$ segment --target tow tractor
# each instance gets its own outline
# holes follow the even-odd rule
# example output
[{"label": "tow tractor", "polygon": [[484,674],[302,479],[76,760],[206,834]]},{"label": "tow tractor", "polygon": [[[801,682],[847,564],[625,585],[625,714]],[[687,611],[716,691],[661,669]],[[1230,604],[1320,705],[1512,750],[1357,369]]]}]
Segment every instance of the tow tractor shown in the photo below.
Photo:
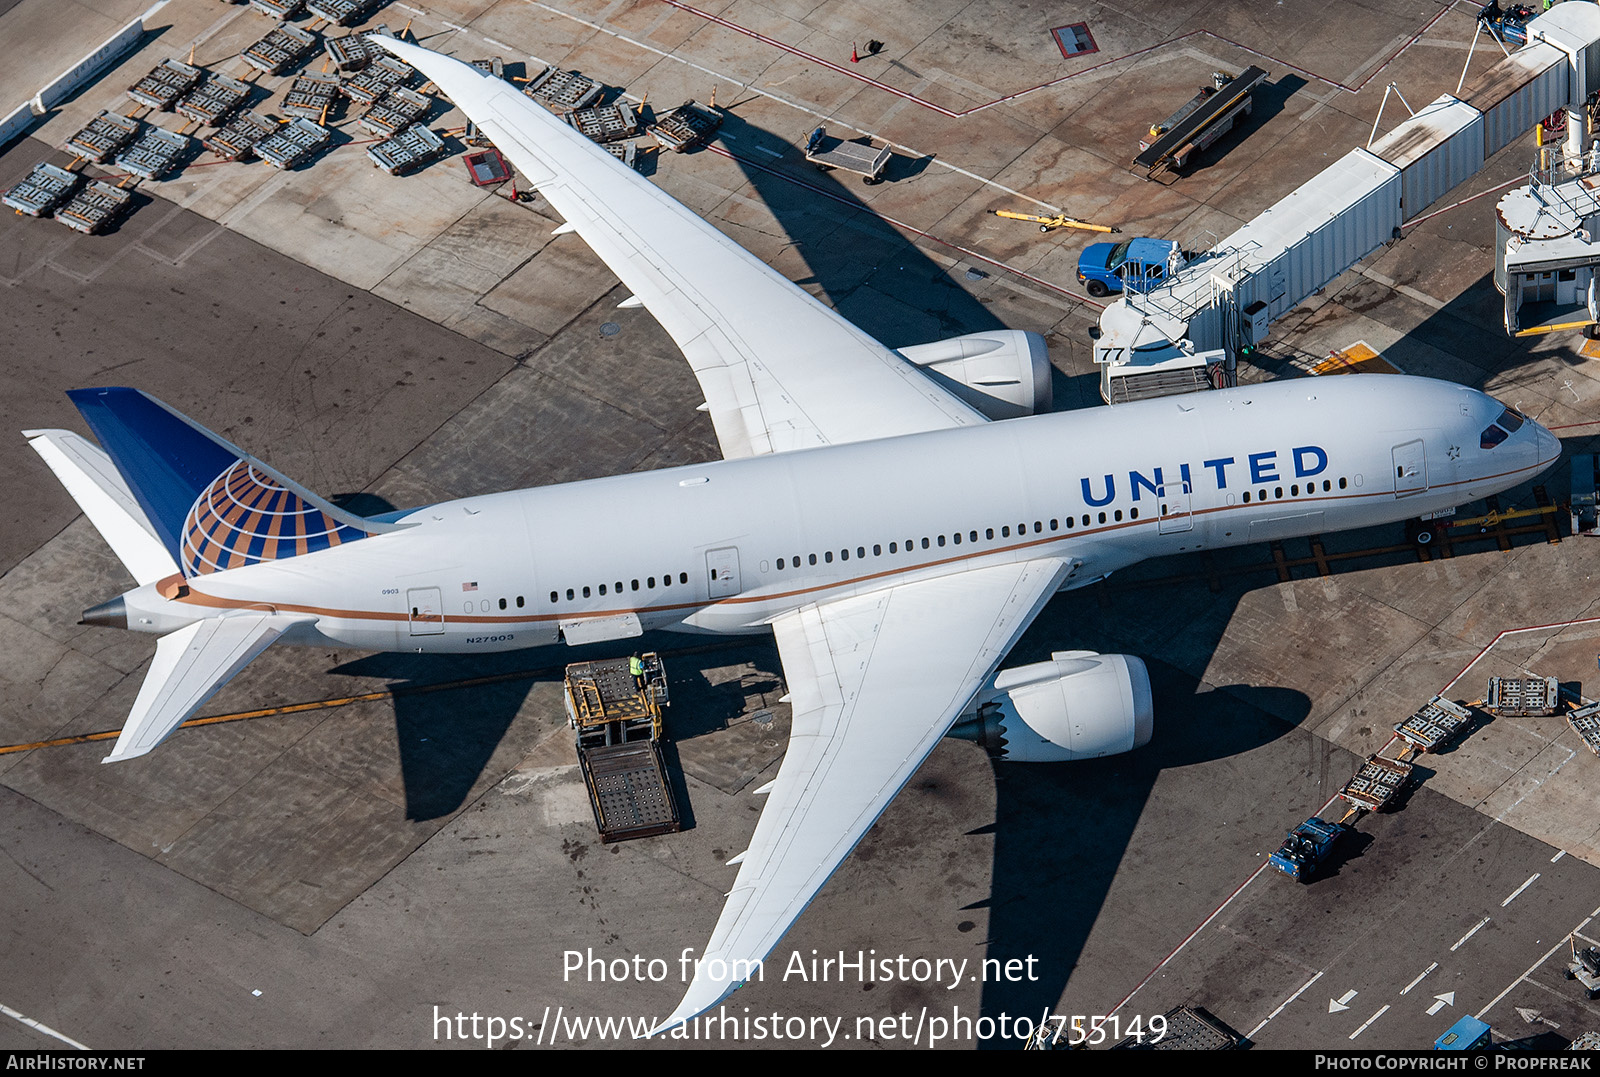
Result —
[{"label": "tow tractor", "polygon": [[1534,8],[1520,4],[1514,4],[1507,8],[1502,8],[1498,0],[1492,0],[1480,9],[1477,15],[1478,25],[1505,44],[1521,46],[1527,42],[1527,35],[1525,24],[1537,14]]},{"label": "tow tractor", "polygon": [[1270,858],[1269,862],[1274,869],[1301,882],[1308,882],[1333,851],[1341,838],[1354,828],[1343,822],[1332,823],[1317,817],[1311,817],[1289,832],[1286,841]]},{"label": "tow tractor", "polygon": [[1588,999],[1600,998],[1600,948],[1593,947],[1577,948],[1575,935],[1568,939],[1571,948],[1572,960],[1562,974],[1566,979],[1578,981],[1586,990]]}]

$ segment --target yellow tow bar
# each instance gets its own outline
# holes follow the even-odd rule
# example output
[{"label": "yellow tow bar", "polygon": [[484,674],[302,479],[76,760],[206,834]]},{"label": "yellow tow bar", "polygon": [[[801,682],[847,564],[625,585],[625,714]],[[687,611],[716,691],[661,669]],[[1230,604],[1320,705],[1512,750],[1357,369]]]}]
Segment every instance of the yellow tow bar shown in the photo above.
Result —
[{"label": "yellow tow bar", "polygon": [[1104,233],[1121,234],[1119,228],[1089,223],[1065,215],[1051,216],[1042,216],[995,209],[994,215],[1004,218],[1034,222],[1038,224],[1040,232],[1048,232],[1054,229],[1065,227]]}]

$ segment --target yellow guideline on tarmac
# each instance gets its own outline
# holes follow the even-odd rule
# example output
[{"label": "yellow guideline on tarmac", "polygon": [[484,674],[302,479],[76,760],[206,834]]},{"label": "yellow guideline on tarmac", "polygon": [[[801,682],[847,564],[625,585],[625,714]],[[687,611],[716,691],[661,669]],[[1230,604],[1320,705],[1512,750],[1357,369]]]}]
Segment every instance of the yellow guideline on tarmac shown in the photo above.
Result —
[{"label": "yellow guideline on tarmac", "polygon": [[1400,374],[1401,370],[1373,349],[1364,341],[1359,341],[1344,349],[1331,352],[1328,358],[1313,365],[1308,369],[1314,375],[1365,373]]}]

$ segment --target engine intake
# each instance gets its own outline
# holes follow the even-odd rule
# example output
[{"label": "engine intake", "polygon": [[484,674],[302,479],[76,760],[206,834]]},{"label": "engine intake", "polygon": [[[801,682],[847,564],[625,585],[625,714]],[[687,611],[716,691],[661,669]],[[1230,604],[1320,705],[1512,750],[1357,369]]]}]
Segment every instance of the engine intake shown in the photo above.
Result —
[{"label": "engine intake", "polygon": [[1046,342],[1038,333],[1015,330],[995,330],[899,349],[899,354],[920,368],[942,386],[992,420],[1050,412],[1052,404],[1052,378]]},{"label": "engine intake", "polygon": [[1053,653],[1050,661],[1001,671],[976,695],[949,735],[981,743],[994,758],[1026,762],[1053,762],[1094,758],[1131,751],[1148,743],[1153,733],[1152,695],[1147,670],[1141,659],[1127,655],[1074,651]]}]

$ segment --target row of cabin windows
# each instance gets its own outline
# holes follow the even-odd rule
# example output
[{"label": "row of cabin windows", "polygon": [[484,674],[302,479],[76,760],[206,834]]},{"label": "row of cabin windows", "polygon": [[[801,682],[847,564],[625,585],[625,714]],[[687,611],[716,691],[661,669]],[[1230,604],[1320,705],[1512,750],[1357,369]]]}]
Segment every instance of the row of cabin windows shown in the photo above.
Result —
[{"label": "row of cabin windows", "polygon": [[[980,542],[979,531],[972,530],[964,534],[959,532],[920,539],[920,549]],[[776,563],[777,570],[784,570],[789,567],[799,568],[802,564],[801,554],[791,558],[777,558]],[[918,539],[907,539],[902,546],[908,554],[918,548]],[[999,527],[999,538],[1010,539],[1014,531],[1010,525]],[[1052,533],[1062,529],[1063,520],[1050,519],[1047,527]],[[1029,526],[1026,522],[1016,525],[1015,532],[1018,538],[1029,533]],[[838,551],[839,561],[850,561],[852,554],[851,548],[844,548]],[[1032,525],[1032,533],[1043,533],[1046,528],[1046,521],[1035,521]],[[902,544],[897,541],[889,543],[887,552],[892,555],[900,553]],[[991,527],[984,530],[983,541],[993,541],[996,537],[996,529]],[[854,549],[854,555],[858,560],[867,557],[867,547],[859,546]],[[819,554],[805,554],[805,564],[812,565],[819,564]],[[823,563],[832,563],[836,557],[831,549],[820,556]],[[872,557],[882,556],[885,550],[881,544],[874,544],[871,548]],[[1073,518],[1067,517],[1063,523],[1068,531],[1075,526]],[[1082,517],[1082,526],[1090,526],[1091,517],[1086,514]],[[1123,520],[1123,510],[1114,510],[1115,521]],[[1101,512],[1098,519],[1102,523],[1108,522],[1108,513]],[[1137,519],[1139,510],[1130,508],[1130,518]]]},{"label": "row of cabin windows", "polygon": [[[1255,491],[1255,501],[1259,502],[1269,500],[1268,491],[1265,487]],[[1302,490],[1300,484],[1292,484],[1289,488],[1288,496],[1294,497],[1301,496]],[[1272,488],[1272,499],[1282,499],[1285,495],[1285,489],[1281,486]],[[1317,484],[1312,482],[1305,484],[1304,493],[1310,495],[1317,492]],[[1333,485],[1332,480],[1323,480],[1321,486],[1322,492],[1331,492]],[[1252,492],[1246,489],[1240,498],[1243,503],[1252,503]],[[1343,490],[1348,488],[1348,480],[1344,476],[1337,480],[1338,489]]]},{"label": "row of cabin windows", "polygon": [[[1100,524],[1124,521],[1124,509],[1048,520],[1048,531],[1071,530],[1077,526],[1090,527],[1096,521]],[[971,530],[965,533],[920,538],[920,549],[979,542],[979,531]],[[778,570],[802,567],[801,554],[790,558],[780,557],[775,562]],[[592,597],[590,585],[580,589],[566,588],[566,601]],[[1004,525],[999,528],[999,538],[1006,539],[1013,537],[1013,527]],[[919,548],[917,539],[907,539],[903,545],[907,554]],[[838,550],[839,561],[849,561],[853,555],[850,547]],[[1015,534],[1019,537],[1029,534],[1029,525],[1025,522],[1016,525]],[[1033,521],[1032,533],[1040,534],[1045,531],[1047,521]],[[866,546],[856,546],[854,556],[859,560],[868,557]],[[1254,501],[1269,500],[1268,490],[1263,488],[1255,492]],[[822,563],[834,563],[835,553],[831,549],[821,555]],[[901,543],[894,541],[888,544],[888,554],[901,553]],[[1300,483],[1289,486],[1289,497],[1302,496]],[[646,577],[643,587],[652,590],[657,587],[657,577]],[[996,540],[996,528],[985,528],[984,541]],[[873,557],[883,556],[885,550],[881,543],[871,547]],[[1311,482],[1304,485],[1304,494],[1317,493],[1317,483]],[[1283,487],[1274,487],[1271,498],[1280,499],[1286,495]],[[805,564],[819,564],[819,554],[805,555]],[[660,579],[660,586],[667,587],[674,583],[670,573]],[[624,594],[624,584],[619,580],[612,585],[615,594]],[[1322,492],[1331,492],[1334,484],[1331,480],[1322,480]],[[1138,520],[1138,508],[1128,508],[1128,520]],[[1242,503],[1252,503],[1252,491],[1243,491]],[[552,604],[560,602],[560,592],[552,591],[549,598]],[[608,595],[608,584],[600,584],[597,589],[600,596]],[[630,590],[641,591],[641,581],[633,578]],[[1347,489],[1348,480],[1342,477],[1337,480],[1338,489]],[[679,572],[679,584],[688,584],[687,572]],[[523,605],[523,597],[517,596],[516,603],[520,609]],[[503,597],[499,603],[501,610],[508,608]]]},{"label": "row of cabin windows", "polygon": [[[1124,521],[1123,509],[1115,509],[1110,512],[1102,511],[1092,514],[1048,520],[1048,529],[1054,533],[1063,527],[1071,531],[1075,526],[1090,527],[1096,519],[1099,524]],[[792,558],[778,558],[775,563],[778,570],[802,567],[802,557],[798,554]],[[932,538],[924,537],[920,540],[920,549],[946,546],[947,536],[940,535]],[[840,561],[849,561],[853,552],[849,548],[843,548],[837,553]],[[1003,525],[999,530],[1000,539],[1012,538],[1012,527]],[[957,532],[948,537],[951,545],[963,544],[963,533]],[[974,543],[979,542],[979,532],[973,530],[966,533],[965,542]],[[903,549],[908,553],[918,548],[917,539],[907,539]],[[1025,522],[1015,528],[1018,538],[1027,535],[1030,529]],[[1044,533],[1045,521],[1035,521],[1032,526],[1033,534]],[[832,563],[836,557],[831,549],[821,555],[822,563]],[[856,559],[864,559],[867,555],[866,546],[857,546],[854,551]],[[1301,484],[1291,484],[1289,496],[1302,496]],[[986,528],[983,538],[989,542],[996,538],[995,528]],[[1262,489],[1255,494],[1255,501],[1268,501],[1268,490]],[[1316,482],[1304,485],[1304,493],[1308,495],[1318,492]],[[1140,517],[1138,508],[1128,508],[1127,515],[1128,520],[1136,520]],[[900,553],[900,542],[889,542],[888,554]],[[882,556],[884,552],[881,543],[871,546],[872,556]],[[805,555],[805,564],[818,565],[818,554]],[[1283,487],[1275,487],[1272,492],[1273,498],[1280,499],[1286,495]],[[1322,492],[1332,492],[1332,480],[1323,480]],[[1243,503],[1252,503],[1252,493],[1246,490],[1242,496]],[[1348,479],[1337,479],[1338,489],[1347,489]]]},{"label": "row of cabin windows", "polygon": [[[640,579],[632,579],[630,589],[635,592],[645,589],[654,590],[658,585],[658,578],[650,575],[642,584]],[[567,588],[565,592],[566,601],[573,601],[581,594],[582,598],[589,599],[595,589],[584,585],[581,589]],[[625,589],[623,581],[617,580],[610,587],[610,593],[623,594]],[[674,582],[672,574],[668,573],[659,579],[659,586],[670,587]],[[688,584],[688,572],[679,572],[677,579],[678,584]],[[598,595],[605,597],[608,593],[608,585],[603,583],[597,586]],[[552,590],[550,594],[550,601],[553,605],[561,600],[559,592]]]}]

